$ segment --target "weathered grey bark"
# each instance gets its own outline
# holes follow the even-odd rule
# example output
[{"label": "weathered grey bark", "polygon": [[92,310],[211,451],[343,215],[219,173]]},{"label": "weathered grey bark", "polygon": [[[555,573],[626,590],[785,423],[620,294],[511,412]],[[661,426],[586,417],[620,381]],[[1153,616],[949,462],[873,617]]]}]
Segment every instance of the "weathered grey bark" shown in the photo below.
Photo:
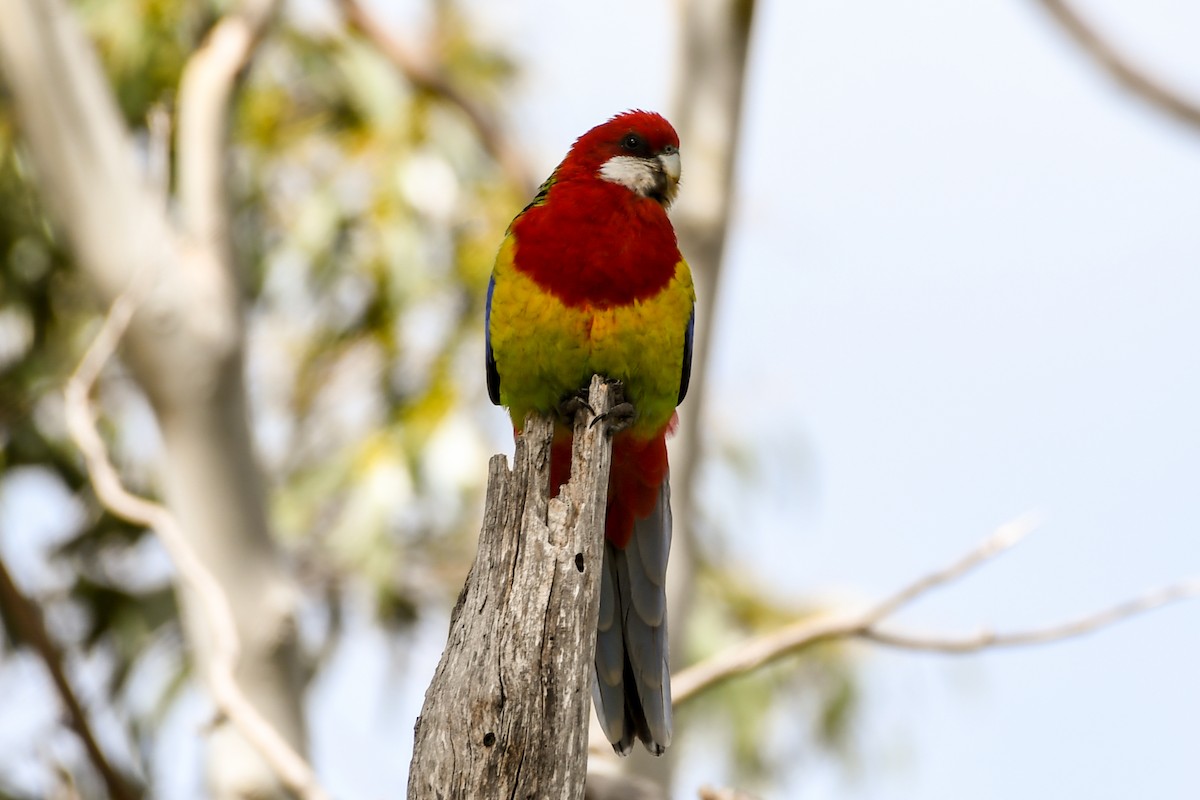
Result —
[{"label": "weathered grey bark", "polygon": [[[604,424],[592,426],[592,414],[585,409],[576,417],[571,480],[555,499],[548,499],[553,422],[531,415],[517,444],[512,472],[502,455],[491,460],[486,507],[477,555],[452,615],[448,641],[417,723],[408,790],[410,800],[445,798],[583,798],[585,777],[591,678],[599,604],[599,584],[611,446]],[[590,386],[589,405],[600,415],[611,407],[610,387],[597,376]]]},{"label": "weathered grey bark", "polygon": [[[194,549],[225,590],[235,612],[241,655],[236,678],[244,693],[295,749],[303,749],[302,691],[294,619],[296,593],[269,532],[263,487],[251,442],[243,380],[243,319],[231,250],[225,228],[223,190],[225,117],[232,87],[275,3],[271,0],[244,2],[222,21],[188,68],[179,105],[195,112],[181,122],[178,143],[181,196],[179,224],[169,219],[165,201],[148,184],[93,49],[63,0],[0,0],[0,63],[46,204],[104,305],[136,285],[141,302],[126,337],[128,363],[152,403],[163,434],[166,498]],[[210,796],[224,800],[284,796],[272,772],[238,733],[222,722],[211,739]],[[188,635],[200,674],[207,673],[208,631],[194,598],[183,593]]]}]

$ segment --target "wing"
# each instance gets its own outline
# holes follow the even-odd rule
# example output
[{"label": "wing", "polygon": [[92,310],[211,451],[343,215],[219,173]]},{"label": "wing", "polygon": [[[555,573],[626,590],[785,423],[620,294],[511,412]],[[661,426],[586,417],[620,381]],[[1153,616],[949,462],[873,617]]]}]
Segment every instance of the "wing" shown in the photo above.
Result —
[{"label": "wing", "polygon": [[490,315],[495,282],[494,275],[489,280],[486,300],[485,313],[486,376],[489,399],[496,405],[500,405],[500,379],[491,343]]},{"label": "wing", "polygon": [[[491,344],[490,314],[495,281],[494,273],[489,282],[487,294],[485,313],[485,334],[486,356],[487,384],[489,397],[495,405],[501,405],[500,394],[500,378]],[[541,184],[536,195],[516,216],[509,225],[505,236],[511,236],[513,227],[520,218],[532,208],[543,205],[547,202],[548,194],[556,181],[558,168]]]},{"label": "wing", "polygon": [[689,387],[692,362],[695,316],[694,308],[688,321],[685,335],[681,376],[677,404],[682,402],[686,396]]}]

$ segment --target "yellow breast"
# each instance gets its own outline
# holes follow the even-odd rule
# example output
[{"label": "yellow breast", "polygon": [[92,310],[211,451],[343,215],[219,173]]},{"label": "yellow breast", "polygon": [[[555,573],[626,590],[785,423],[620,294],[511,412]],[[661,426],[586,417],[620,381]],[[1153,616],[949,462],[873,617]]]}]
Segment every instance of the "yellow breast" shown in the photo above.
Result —
[{"label": "yellow breast", "polygon": [[555,409],[565,396],[587,385],[593,373],[622,381],[638,415],[631,434],[647,436],[660,430],[670,419],[678,399],[686,331],[694,302],[694,289],[688,264],[680,259],[672,279],[657,295],[631,304],[602,308],[568,306],[514,267],[515,241],[507,237],[496,260],[490,319],[490,341],[500,377],[501,403],[509,408],[514,424],[520,426],[529,411],[547,412]]}]

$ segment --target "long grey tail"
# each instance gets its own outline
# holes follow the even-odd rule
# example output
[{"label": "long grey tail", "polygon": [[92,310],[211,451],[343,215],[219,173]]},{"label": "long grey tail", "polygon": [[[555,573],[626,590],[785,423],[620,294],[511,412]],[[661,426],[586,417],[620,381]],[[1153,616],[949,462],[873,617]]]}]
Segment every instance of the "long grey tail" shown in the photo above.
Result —
[{"label": "long grey tail", "polygon": [[593,697],[601,725],[618,755],[628,755],[636,736],[652,754],[661,755],[672,740],[672,710],[668,656],[665,581],[672,529],[669,478],[664,477],[655,509],[649,517],[635,521],[633,533],[627,547],[619,549],[606,539],[601,580],[601,593],[593,687]]}]

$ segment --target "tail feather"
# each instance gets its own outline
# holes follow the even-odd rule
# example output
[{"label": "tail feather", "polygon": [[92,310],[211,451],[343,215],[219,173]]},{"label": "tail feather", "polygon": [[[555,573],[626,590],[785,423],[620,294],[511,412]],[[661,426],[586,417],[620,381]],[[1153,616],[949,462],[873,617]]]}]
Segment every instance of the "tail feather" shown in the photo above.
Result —
[{"label": "tail feather", "polygon": [[669,481],[663,480],[659,503],[650,516],[634,522],[634,530],[624,551],[629,567],[630,592],[634,606],[642,619],[648,624],[655,627],[662,626],[666,613],[665,576],[667,559],[671,540],[671,515],[669,503]]},{"label": "tail feather", "polygon": [[653,511],[646,517],[635,521],[633,534],[623,549],[606,539],[601,584],[601,613],[598,628],[593,693],[602,727],[618,754],[627,755],[635,738],[640,739],[653,754],[661,755],[672,740],[672,721],[668,658],[665,576],[670,537],[669,483],[664,475]]},{"label": "tail feather", "polygon": [[635,522],[634,536],[638,538],[638,546],[645,576],[658,587],[665,586],[666,572],[672,538],[672,517],[670,503],[669,475],[664,475],[659,492],[660,496],[651,515]]},{"label": "tail feather", "polygon": [[601,727],[617,753],[622,756],[628,755],[632,748],[634,736],[632,727],[628,722],[624,703],[623,682],[620,677],[613,683],[609,683],[598,672],[594,672],[592,687],[594,704]]},{"label": "tail feather", "polygon": [[616,581],[612,559],[606,556],[601,571],[601,588],[600,611],[597,629],[597,644],[595,662],[596,674],[606,686],[620,687],[625,660],[625,648],[622,626],[618,623]]}]

